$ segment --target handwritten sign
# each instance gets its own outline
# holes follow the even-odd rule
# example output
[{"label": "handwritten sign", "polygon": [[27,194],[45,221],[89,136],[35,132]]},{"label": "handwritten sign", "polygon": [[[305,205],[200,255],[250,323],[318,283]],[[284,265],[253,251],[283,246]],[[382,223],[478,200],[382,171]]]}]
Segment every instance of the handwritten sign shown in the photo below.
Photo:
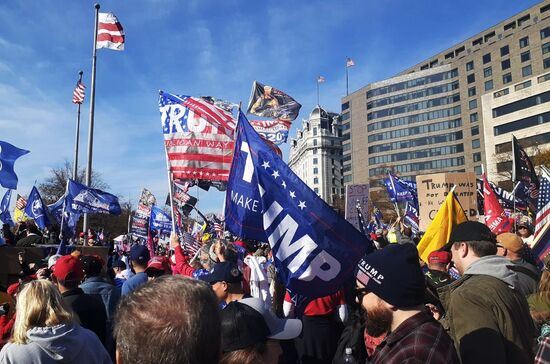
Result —
[{"label": "handwritten sign", "polygon": [[[369,192],[369,184],[356,184],[354,185],[347,185],[346,188],[345,211],[345,219],[353,225],[359,230],[359,223],[357,209],[357,203],[359,202],[362,210],[364,219],[367,219],[368,206]],[[369,223],[366,220],[365,223]]]}]

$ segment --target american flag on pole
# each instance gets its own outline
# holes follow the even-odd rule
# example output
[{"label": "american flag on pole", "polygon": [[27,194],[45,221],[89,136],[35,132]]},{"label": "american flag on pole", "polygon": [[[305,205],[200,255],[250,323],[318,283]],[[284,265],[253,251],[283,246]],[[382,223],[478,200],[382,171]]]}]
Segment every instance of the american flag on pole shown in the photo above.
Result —
[{"label": "american flag on pole", "polygon": [[25,221],[26,219],[24,212],[27,202],[27,200],[18,194],[17,197],[14,212],[14,221],[17,222]]},{"label": "american flag on pole", "polygon": [[540,187],[539,194],[537,210],[538,210],[535,220],[535,237],[538,235],[546,223],[550,221],[550,171],[546,167],[542,166],[541,169],[541,174],[539,179],[540,183]]},{"label": "american flag on pole", "polygon": [[348,57],[346,61],[346,67],[349,67],[347,68],[354,66],[355,66],[355,64],[353,60],[353,59]]},{"label": "american flag on pole", "polygon": [[199,241],[194,238],[189,232],[183,232],[181,233],[182,243],[183,248],[191,255],[194,256],[198,251],[201,247]]},{"label": "american flag on pole", "polygon": [[169,167],[174,179],[193,180],[227,181],[232,160],[233,146],[234,146],[233,137],[235,122],[233,115],[229,112],[215,106],[203,100],[187,96],[176,96],[161,91],[159,97],[159,107]]},{"label": "american flag on pole", "polygon": [[325,81],[325,77],[323,76],[318,76],[317,82],[320,83],[324,83]]},{"label": "american flag on pole", "polygon": [[73,92],[73,97],[72,102],[76,104],[81,104],[84,102],[85,92],[85,85],[80,81],[78,81]]},{"label": "american flag on pole", "polygon": [[123,29],[120,23],[115,15],[111,13],[98,13],[98,25],[97,44],[97,48],[106,48],[120,51],[124,50],[125,37]]}]

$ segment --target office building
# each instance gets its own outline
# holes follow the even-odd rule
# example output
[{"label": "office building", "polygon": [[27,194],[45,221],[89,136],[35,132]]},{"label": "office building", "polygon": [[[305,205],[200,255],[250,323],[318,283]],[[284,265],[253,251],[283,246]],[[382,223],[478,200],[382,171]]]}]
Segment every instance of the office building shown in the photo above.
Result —
[{"label": "office building", "polygon": [[325,111],[321,106],[316,106],[312,111],[308,119],[302,121],[302,126],[297,132],[296,137],[291,139],[288,165],[303,181],[328,203],[334,206],[341,198],[343,191],[342,158],[342,150],[340,122],[338,114]]},{"label": "office building", "polygon": [[546,0],[405,70],[394,77],[369,84],[342,99],[342,114],[344,178],[345,183],[370,183],[371,187],[380,187],[382,175],[390,168],[405,178],[412,179],[417,175],[446,171],[474,171],[480,176],[482,164],[489,162],[485,138],[485,111],[481,101],[494,102],[482,96],[531,81],[534,86],[538,78],[550,72],[550,0]]}]

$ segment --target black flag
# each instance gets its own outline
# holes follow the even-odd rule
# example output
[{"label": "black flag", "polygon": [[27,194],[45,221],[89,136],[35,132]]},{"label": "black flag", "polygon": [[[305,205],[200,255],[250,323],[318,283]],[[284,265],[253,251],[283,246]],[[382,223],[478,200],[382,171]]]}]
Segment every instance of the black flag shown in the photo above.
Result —
[{"label": "black flag", "polygon": [[540,184],[532,163],[527,154],[521,146],[516,138],[512,135],[512,148],[513,154],[512,179],[514,182],[521,181],[525,189],[525,194],[527,197],[527,201],[531,210],[536,214],[536,210]]}]

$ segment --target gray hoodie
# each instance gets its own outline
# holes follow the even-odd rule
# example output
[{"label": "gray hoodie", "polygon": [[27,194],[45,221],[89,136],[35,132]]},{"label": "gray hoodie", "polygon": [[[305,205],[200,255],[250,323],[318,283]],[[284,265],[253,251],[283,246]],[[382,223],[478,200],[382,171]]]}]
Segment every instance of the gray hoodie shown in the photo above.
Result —
[{"label": "gray hoodie", "polygon": [[507,266],[511,265],[510,260],[504,257],[495,255],[490,255],[478,259],[478,260],[473,263],[465,270],[464,275],[487,275],[498,279],[506,283],[512,288],[518,290],[520,282],[517,274]]},{"label": "gray hoodie", "polygon": [[61,363],[96,364],[110,364],[112,362],[107,352],[96,335],[91,331],[82,327],[77,324],[64,324],[52,327],[36,327],[27,331],[28,344],[20,344],[8,343],[0,352],[0,363],[5,364],[24,364],[29,363],[38,364]]}]

